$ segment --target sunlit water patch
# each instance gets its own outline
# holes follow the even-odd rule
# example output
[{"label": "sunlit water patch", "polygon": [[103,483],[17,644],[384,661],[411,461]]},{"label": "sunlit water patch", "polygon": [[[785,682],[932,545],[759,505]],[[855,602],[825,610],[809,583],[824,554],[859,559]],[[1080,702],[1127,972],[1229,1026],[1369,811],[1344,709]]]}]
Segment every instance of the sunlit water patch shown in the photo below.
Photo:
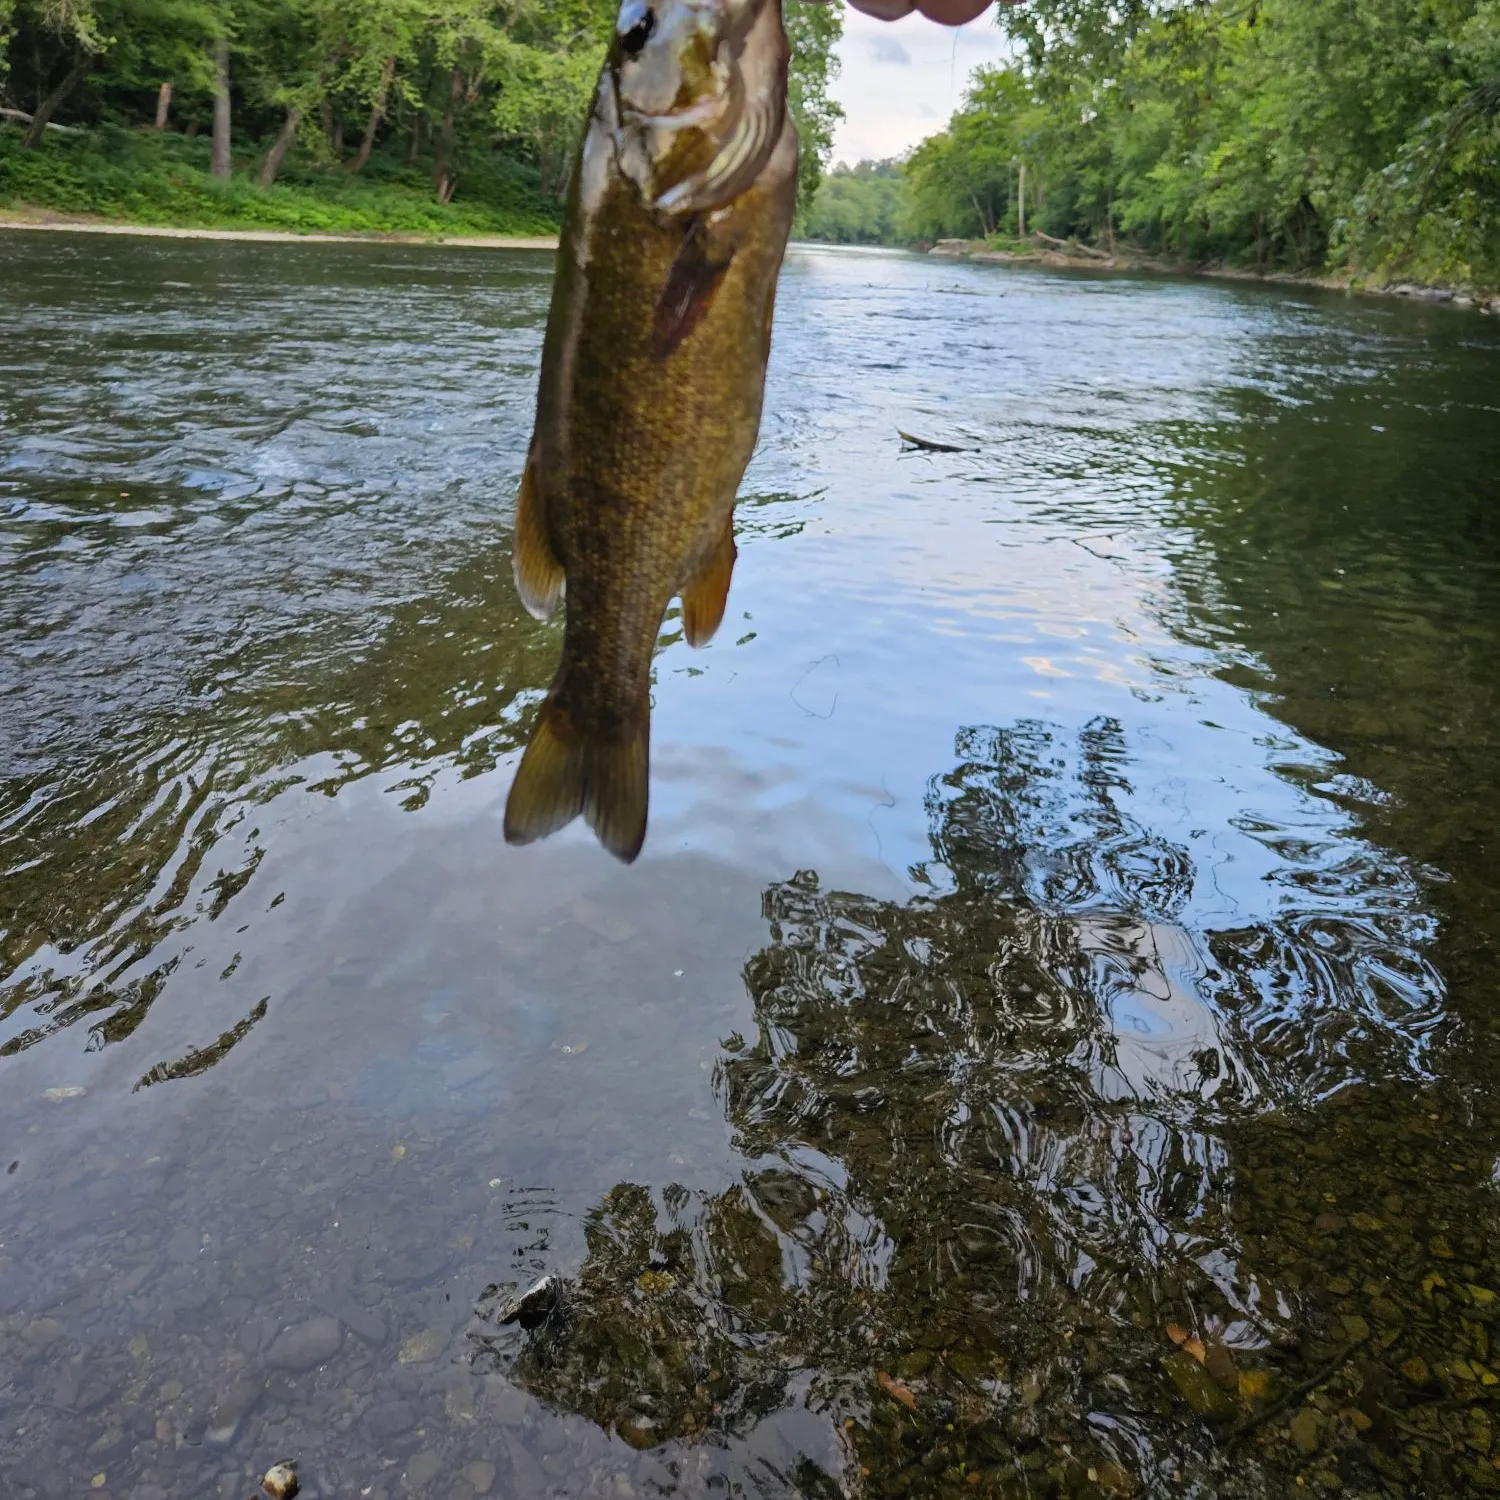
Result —
[{"label": "sunlit water patch", "polygon": [[[317,1494],[620,1494],[656,1485],[763,1493],[1268,1495],[1303,1483],[1434,1497],[1495,1487],[1488,1326],[1500,1279],[1492,1238],[1497,644],[1496,341],[1488,324],[1452,314],[1182,283],[1013,273],[882,254],[794,251],[783,283],[764,437],[739,510],[740,563],[723,630],[694,653],[669,614],[655,670],[653,828],[639,866],[615,868],[579,829],[524,852],[503,847],[499,809],[559,642],[514,602],[507,539],[548,290],[547,256],[385,248],[20,240],[8,242],[0,470],[0,1114],[5,1226],[0,1262],[0,1473],[16,1494],[237,1495],[272,1460],[297,1452]],[[530,1332],[496,1322],[514,1288],[559,1276],[556,1313]],[[903,454],[898,428],[962,450]]]}]

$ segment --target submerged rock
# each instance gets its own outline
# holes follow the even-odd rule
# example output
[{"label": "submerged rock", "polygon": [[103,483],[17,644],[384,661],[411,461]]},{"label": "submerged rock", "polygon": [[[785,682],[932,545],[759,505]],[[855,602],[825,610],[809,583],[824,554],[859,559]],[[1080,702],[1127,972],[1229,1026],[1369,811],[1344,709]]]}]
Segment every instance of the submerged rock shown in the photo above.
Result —
[{"label": "submerged rock", "polygon": [[559,1277],[548,1275],[539,1280],[504,1308],[498,1316],[498,1322],[503,1325],[518,1324],[523,1328],[529,1330],[542,1326],[561,1302],[562,1283]]},{"label": "submerged rock", "polygon": [[300,1486],[295,1463],[279,1463],[271,1468],[262,1480],[262,1488],[271,1500],[292,1500],[298,1493]]},{"label": "submerged rock", "polygon": [[1237,1413],[1236,1403],[1219,1386],[1205,1368],[1189,1354],[1179,1351],[1163,1359],[1163,1363],[1168,1375],[1180,1396],[1197,1415],[1209,1421],[1222,1422],[1231,1420]]},{"label": "submerged rock", "polygon": [[296,1373],[312,1370],[334,1356],[342,1346],[343,1334],[340,1322],[326,1315],[320,1315],[286,1328],[275,1339],[266,1355],[266,1362],[271,1368]]}]

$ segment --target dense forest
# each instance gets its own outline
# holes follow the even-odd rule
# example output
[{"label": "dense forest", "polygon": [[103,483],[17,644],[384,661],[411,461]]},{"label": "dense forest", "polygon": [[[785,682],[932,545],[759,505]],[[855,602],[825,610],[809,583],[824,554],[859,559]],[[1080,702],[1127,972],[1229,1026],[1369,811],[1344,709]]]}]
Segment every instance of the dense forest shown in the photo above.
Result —
[{"label": "dense forest", "polygon": [[[616,0],[0,0],[0,200],[168,223],[257,223],[290,227],[535,232],[554,228],[597,69],[618,8]],[[804,192],[814,189],[837,119],[827,89],[842,18],[837,7],[787,1],[786,14],[795,54],[790,96],[805,142]]]},{"label": "dense forest", "polygon": [[806,223],[809,235],[829,240],[895,243],[949,237],[1015,238],[1035,231],[1113,250],[1123,246],[1188,262],[1219,261],[1267,270],[1376,272],[1408,278],[1500,285],[1500,0],[1206,0],[1188,5],[1149,0],[1112,8],[1092,0],[1036,0],[1000,14],[1014,46],[1011,65],[979,71],[949,129],[923,143],[900,168],[839,169],[829,178]]}]

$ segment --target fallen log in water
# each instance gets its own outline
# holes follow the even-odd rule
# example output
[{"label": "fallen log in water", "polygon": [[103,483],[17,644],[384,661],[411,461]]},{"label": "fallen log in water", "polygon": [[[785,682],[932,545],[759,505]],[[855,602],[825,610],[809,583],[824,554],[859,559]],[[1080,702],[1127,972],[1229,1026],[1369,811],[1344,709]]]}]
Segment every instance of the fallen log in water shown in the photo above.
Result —
[{"label": "fallen log in water", "polygon": [[954,453],[974,451],[965,447],[934,441],[897,429],[898,435],[904,443],[914,449],[930,452],[945,453]]}]

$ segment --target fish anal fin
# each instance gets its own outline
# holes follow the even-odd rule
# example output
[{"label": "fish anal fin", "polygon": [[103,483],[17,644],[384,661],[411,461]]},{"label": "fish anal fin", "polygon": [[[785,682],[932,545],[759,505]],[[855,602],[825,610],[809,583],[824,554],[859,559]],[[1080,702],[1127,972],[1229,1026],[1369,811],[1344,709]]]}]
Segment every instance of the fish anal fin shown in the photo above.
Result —
[{"label": "fish anal fin", "polygon": [[670,356],[699,325],[709,310],[733,259],[734,245],[716,242],[702,221],[689,228],[656,304],[652,335],[652,353],[658,360]]},{"label": "fish anal fin", "polygon": [[649,705],[644,703],[640,713],[616,735],[584,735],[554,694],[543,705],[507,800],[504,826],[507,843],[524,845],[551,835],[582,814],[607,850],[626,863],[634,862],[643,844],[647,825],[649,781]]},{"label": "fish anal fin", "polygon": [[545,516],[537,479],[537,460],[534,448],[527,460],[518,495],[513,556],[513,571],[518,594],[526,610],[538,619],[546,619],[553,613],[564,592],[565,573],[553,550],[545,525]]},{"label": "fish anal fin", "polygon": [[685,638],[692,647],[701,647],[709,642],[721,624],[725,610],[737,554],[733,533],[733,515],[726,519],[722,534],[712,553],[681,592],[682,615]]}]

